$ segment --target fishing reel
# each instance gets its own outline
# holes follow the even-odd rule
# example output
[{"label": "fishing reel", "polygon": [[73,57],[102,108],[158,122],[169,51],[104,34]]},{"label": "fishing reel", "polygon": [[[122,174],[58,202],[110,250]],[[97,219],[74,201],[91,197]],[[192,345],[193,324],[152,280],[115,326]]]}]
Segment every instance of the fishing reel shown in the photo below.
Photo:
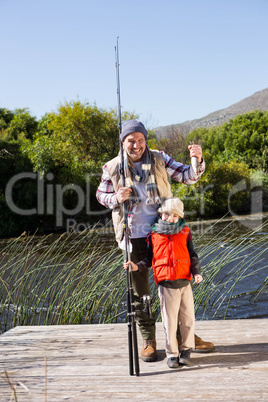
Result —
[{"label": "fishing reel", "polygon": [[142,312],[143,312],[149,317],[147,318],[152,318],[151,300],[151,299],[150,295],[143,295],[141,299],[143,306],[143,308]]}]

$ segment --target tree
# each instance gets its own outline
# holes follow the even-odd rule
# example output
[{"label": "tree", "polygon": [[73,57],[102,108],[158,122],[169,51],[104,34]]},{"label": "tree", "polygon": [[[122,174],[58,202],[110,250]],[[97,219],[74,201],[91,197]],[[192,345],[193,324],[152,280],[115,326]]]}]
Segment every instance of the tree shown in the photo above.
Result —
[{"label": "tree", "polygon": [[[103,165],[118,154],[119,150],[119,137],[118,118],[114,109],[106,110],[99,108],[95,105],[90,105],[86,102],[82,103],[79,101],[72,101],[60,106],[57,112],[48,114],[43,117],[39,123],[38,128],[38,132],[34,135],[33,140],[27,139],[23,141],[22,148],[24,154],[28,156],[33,164],[34,171],[39,171],[44,175],[48,173],[52,173],[54,183],[65,185],[74,184],[79,186],[85,192],[90,179],[90,204],[95,211],[102,209],[96,198],[96,190],[99,183]],[[71,210],[77,202],[77,195],[74,191],[70,190],[64,193],[64,205]],[[134,115],[126,112],[122,114],[122,120],[125,120],[138,117]],[[79,216],[83,216],[84,212],[83,210]]]},{"label": "tree", "polygon": [[[246,213],[250,212],[250,177],[252,173],[247,164],[242,162],[238,163],[234,160],[229,162],[222,162],[214,160],[209,166],[204,174],[195,186],[183,186],[178,183],[172,183],[172,190],[174,195],[182,198],[185,208],[185,213],[197,217],[213,217],[222,216],[229,212],[229,208],[237,213]],[[230,196],[236,187],[240,191],[235,191],[233,196]],[[238,186],[243,182],[242,191]]]},{"label": "tree", "polygon": [[268,172],[268,112],[262,112],[257,110],[240,115],[219,127],[201,128],[194,130],[187,136],[188,140],[194,140],[201,141],[205,159],[209,164],[213,160],[218,160],[224,162],[234,160],[248,164],[250,168],[262,170]]},{"label": "tree", "polygon": [[14,117],[14,113],[13,112],[9,110],[4,108],[0,108],[0,129],[3,135],[3,131],[6,129],[13,118]]},{"label": "tree", "polygon": [[[23,172],[32,172],[33,166],[27,155],[23,154],[21,150],[21,141],[13,139],[9,141],[6,141],[0,138],[0,212],[0,236],[10,236],[19,235],[25,231],[36,231],[36,229],[40,227],[40,219],[36,216],[19,216],[11,210],[10,205],[5,196],[5,189],[10,180],[17,175]],[[12,202],[19,208],[24,209],[28,209],[36,207],[36,192],[37,194],[36,183],[32,180],[20,180],[12,187]]]},{"label": "tree", "polygon": [[[0,109],[0,130],[2,127],[2,139],[8,141],[16,141],[25,138],[32,139],[34,134],[36,131],[38,123],[35,117],[31,116],[29,111],[26,107],[22,109],[17,109],[13,112],[11,112],[6,109]],[[2,123],[4,122],[6,126]]]},{"label": "tree", "polygon": [[179,162],[185,163],[189,160],[189,156],[188,145],[186,139],[180,130],[173,126],[172,125],[167,134],[166,138],[157,139],[156,135],[154,134],[149,135],[149,139],[148,142],[150,149],[158,149],[163,151],[175,159],[181,161]]},{"label": "tree", "polygon": [[[98,172],[101,166],[108,160],[116,156],[119,149],[119,140],[118,121],[116,112],[112,109],[108,111],[103,109],[99,109],[96,105],[90,105],[86,102],[82,103],[79,101],[72,101],[60,106],[57,113],[48,114],[39,126],[39,131],[32,141],[25,142],[24,149],[28,154],[34,165],[35,170],[41,170],[45,172],[55,168],[69,169],[69,173],[77,171],[79,175],[82,173],[81,168],[83,165],[87,171],[92,164]],[[137,117],[125,112],[122,116],[123,120]]]}]

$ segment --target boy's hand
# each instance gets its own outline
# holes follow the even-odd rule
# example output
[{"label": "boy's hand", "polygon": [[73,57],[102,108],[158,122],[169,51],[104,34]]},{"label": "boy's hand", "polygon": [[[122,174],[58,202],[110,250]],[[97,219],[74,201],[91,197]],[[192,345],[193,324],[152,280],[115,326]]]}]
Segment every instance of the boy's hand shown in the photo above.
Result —
[{"label": "boy's hand", "polygon": [[131,264],[131,271],[138,271],[138,266],[134,263],[131,261],[126,262],[125,260],[124,265],[124,269],[128,269],[129,268],[129,264]]},{"label": "boy's hand", "polygon": [[196,283],[198,283],[202,282],[203,278],[202,276],[203,275],[198,274],[194,275],[195,284]]}]

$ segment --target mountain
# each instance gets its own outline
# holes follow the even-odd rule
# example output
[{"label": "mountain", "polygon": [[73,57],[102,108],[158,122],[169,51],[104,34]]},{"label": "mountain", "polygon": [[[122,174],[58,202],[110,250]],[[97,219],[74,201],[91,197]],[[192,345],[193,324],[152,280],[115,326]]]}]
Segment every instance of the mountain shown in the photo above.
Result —
[{"label": "mountain", "polygon": [[218,126],[234,118],[238,115],[243,114],[250,111],[257,110],[265,111],[268,110],[268,87],[266,89],[259,91],[248,97],[224,109],[219,110],[211,113],[201,118],[193,120],[186,121],[180,124],[176,124],[164,126],[159,126],[154,129],[157,137],[160,138],[164,138],[170,133],[175,131],[179,131],[186,135],[191,131],[196,128],[203,127],[208,128],[212,126]]}]

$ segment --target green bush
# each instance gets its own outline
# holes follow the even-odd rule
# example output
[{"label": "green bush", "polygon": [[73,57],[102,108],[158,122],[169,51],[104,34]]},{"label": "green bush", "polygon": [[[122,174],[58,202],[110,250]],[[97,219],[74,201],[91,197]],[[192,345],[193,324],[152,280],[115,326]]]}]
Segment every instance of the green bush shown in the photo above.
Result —
[{"label": "green bush", "polygon": [[195,186],[182,186],[181,184],[173,183],[172,188],[174,195],[179,197],[183,200],[186,212],[189,216],[202,217],[222,216],[231,210],[236,213],[246,213],[250,212],[250,193],[251,195],[250,183],[251,171],[245,163],[241,162],[231,161],[230,163],[213,161],[206,172]]},{"label": "green bush", "polygon": [[[32,116],[27,108],[14,110],[0,109],[0,202],[1,206],[0,219],[0,236],[11,236],[22,232],[45,228],[49,230],[56,228],[55,209],[56,185],[61,188],[72,183],[80,187],[88,199],[91,209],[100,215],[89,215],[84,207],[76,216],[76,220],[92,224],[100,219],[109,217],[100,213],[105,209],[97,202],[95,194],[100,180],[103,164],[118,154],[119,147],[117,114],[114,109],[104,110],[87,102],[71,101],[60,106],[56,113],[46,114],[38,121]],[[202,145],[207,169],[197,184],[190,186],[172,183],[173,193],[183,199],[188,217],[202,217],[221,216],[228,212],[241,214],[251,212],[253,198],[263,203],[263,209],[268,210],[268,112],[253,111],[237,117],[219,127],[195,129],[185,137],[172,127],[166,139],[157,140],[156,135],[150,130],[148,141],[150,148],[163,150],[182,163],[190,163],[188,145],[191,140]],[[30,216],[19,216],[12,212],[8,206],[5,197],[6,185],[12,177],[23,172],[34,172],[43,178],[45,186],[43,204],[44,214]],[[36,208],[37,198],[37,180],[25,179],[17,182],[13,189],[14,204],[23,209]],[[63,195],[64,208],[73,209],[77,204],[77,193],[69,187]],[[53,213],[47,211],[48,202],[47,198],[48,192],[46,184],[53,188]],[[125,112],[121,119],[138,118],[133,114]],[[262,202],[257,196],[258,191],[263,193]]]}]

